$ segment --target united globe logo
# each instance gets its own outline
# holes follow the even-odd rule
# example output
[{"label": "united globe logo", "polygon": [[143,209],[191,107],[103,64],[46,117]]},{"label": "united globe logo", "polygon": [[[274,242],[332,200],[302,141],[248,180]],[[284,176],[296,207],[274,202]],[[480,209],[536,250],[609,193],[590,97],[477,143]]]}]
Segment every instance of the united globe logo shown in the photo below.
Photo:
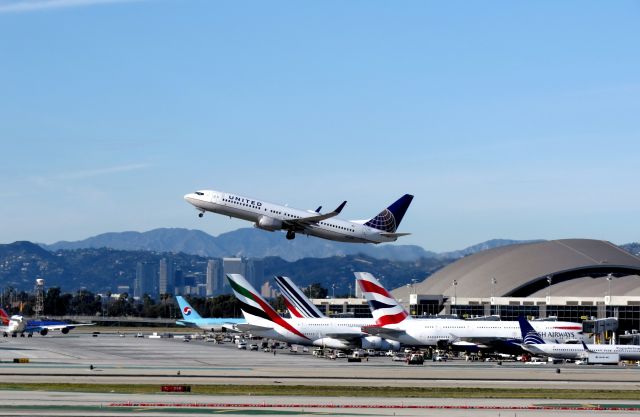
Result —
[{"label": "united globe logo", "polygon": [[189,306],[186,306],[183,308],[183,312],[185,316],[189,316],[191,314],[192,310]]}]

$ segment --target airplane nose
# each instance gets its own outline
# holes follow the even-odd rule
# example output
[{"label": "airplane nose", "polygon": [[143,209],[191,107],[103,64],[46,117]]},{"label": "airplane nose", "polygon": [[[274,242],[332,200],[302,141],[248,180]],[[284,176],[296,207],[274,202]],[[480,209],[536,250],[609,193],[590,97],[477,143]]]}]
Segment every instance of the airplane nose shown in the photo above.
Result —
[{"label": "airplane nose", "polygon": [[184,196],[184,200],[185,200],[190,203],[193,204],[193,200],[195,199],[193,193],[189,193]]}]

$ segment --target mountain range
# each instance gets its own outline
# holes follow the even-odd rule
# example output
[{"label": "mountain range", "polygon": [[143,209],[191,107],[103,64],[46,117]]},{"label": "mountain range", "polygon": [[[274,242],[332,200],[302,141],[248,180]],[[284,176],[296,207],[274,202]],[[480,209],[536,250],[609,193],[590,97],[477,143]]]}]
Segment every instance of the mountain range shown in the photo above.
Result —
[{"label": "mountain range", "polygon": [[531,242],[502,239],[495,239],[457,251],[438,253],[428,251],[417,245],[402,245],[392,244],[372,245],[335,242],[311,237],[300,236],[290,241],[285,239],[284,234],[277,232],[270,233],[253,228],[243,228],[214,237],[202,231],[177,228],[161,228],[143,232],[132,232],[106,233],[75,242],[60,241],[50,245],[40,245],[49,251],[107,247],[111,249],[179,253],[217,258],[224,257],[238,257],[261,258],[275,256],[290,262],[305,258],[322,258],[360,254],[379,259],[387,259],[395,261],[414,261],[424,258],[451,258],[456,259],[483,250],[518,243]]}]

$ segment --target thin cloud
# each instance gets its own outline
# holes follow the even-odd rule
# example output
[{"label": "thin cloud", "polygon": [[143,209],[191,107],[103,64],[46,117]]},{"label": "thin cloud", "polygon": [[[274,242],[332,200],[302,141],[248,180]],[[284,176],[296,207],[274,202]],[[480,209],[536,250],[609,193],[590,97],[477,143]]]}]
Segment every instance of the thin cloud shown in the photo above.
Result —
[{"label": "thin cloud", "polygon": [[86,170],[64,173],[56,175],[54,178],[58,180],[69,180],[82,179],[118,173],[133,171],[144,169],[149,167],[151,165],[143,163],[133,164],[116,166],[104,168],[95,169],[91,170]]},{"label": "thin cloud", "polygon": [[122,3],[137,1],[143,1],[141,0],[0,0],[0,13],[25,12],[40,11],[40,10],[64,8],[88,6],[105,4]]}]

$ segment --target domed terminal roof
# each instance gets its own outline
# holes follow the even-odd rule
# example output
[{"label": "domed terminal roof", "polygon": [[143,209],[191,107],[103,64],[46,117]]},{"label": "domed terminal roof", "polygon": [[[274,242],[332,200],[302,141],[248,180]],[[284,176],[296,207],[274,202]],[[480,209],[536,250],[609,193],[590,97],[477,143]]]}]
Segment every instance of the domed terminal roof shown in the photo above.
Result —
[{"label": "domed terminal roof", "polygon": [[[584,239],[566,239],[532,243],[511,245],[483,251],[463,258],[445,267],[411,289],[404,286],[391,291],[396,298],[406,299],[410,290],[420,294],[443,294],[447,296],[473,297],[523,297],[532,295],[545,296],[549,285],[548,278],[551,277],[552,295],[561,296],[560,291],[576,292],[565,296],[603,296],[604,287],[608,289],[606,276],[613,273],[612,294],[624,296],[623,292],[635,295],[639,294],[640,281],[633,277],[640,275],[640,258],[632,255],[615,245],[607,241]],[[618,276],[624,278],[617,282]]]}]

